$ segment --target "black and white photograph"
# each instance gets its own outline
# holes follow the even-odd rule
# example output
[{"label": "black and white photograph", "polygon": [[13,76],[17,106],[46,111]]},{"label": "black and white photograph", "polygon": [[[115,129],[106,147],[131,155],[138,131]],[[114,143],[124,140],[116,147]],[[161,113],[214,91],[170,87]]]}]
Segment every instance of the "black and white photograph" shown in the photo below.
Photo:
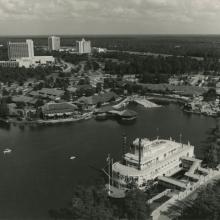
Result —
[{"label": "black and white photograph", "polygon": [[220,0],[0,0],[0,220],[220,220]]}]

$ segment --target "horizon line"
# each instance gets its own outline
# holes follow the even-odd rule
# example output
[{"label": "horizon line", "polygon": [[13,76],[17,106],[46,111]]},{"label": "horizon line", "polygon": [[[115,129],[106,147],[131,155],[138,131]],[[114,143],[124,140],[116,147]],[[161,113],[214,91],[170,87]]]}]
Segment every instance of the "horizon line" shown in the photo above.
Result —
[{"label": "horizon line", "polygon": [[53,36],[62,36],[66,37],[71,36],[220,36],[220,32],[219,34],[186,34],[57,34],[53,33],[55,34],[22,34],[17,34],[1,35],[0,33],[0,37],[25,37],[29,36],[36,37],[42,36],[40,37]]}]

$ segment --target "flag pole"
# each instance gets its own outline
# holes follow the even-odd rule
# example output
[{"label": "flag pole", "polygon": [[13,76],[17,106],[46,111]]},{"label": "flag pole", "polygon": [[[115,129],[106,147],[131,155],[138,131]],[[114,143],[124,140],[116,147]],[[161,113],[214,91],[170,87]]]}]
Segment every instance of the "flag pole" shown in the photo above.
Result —
[{"label": "flag pole", "polygon": [[110,196],[110,183],[111,179],[110,172],[110,165],[111,163],[110,154],[108,154],[108,175],[109,179],[108,188],[108,193]]}]

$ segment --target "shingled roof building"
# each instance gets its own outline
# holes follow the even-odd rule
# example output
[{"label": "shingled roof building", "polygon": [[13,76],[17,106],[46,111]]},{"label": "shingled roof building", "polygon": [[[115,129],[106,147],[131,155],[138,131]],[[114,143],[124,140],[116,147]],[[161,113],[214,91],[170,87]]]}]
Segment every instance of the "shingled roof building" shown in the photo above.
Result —
[{"label": "shingled roof building", "polygon": [[88,97],[82,97],[77,101],[80,103],[81,103],[92,106],[93,105],[97,105],[99,103],[103,104],[111,101],[116,99],[119,96],[113,92],[109,92],[107,93],[96,95],[95,95]]},{"label": "shingled roof building", "polygon": [[54,88],[42,88],[42,89],[37,91],[33,91],[29,93],[29,96],[36,97],[40,97],[45,99],[56,100],[60,100],[63,95],[64,95],[64,91],[62,90],[61,90]]},{"label": "shingled roof building", "polygon": [[61,103],[48,103],[44,105],[41,109],[42,109],[42,114],[44,119],[57,118],[63,118],[72,117],[76,109],[76,106],[72,104],[65,102]]}]

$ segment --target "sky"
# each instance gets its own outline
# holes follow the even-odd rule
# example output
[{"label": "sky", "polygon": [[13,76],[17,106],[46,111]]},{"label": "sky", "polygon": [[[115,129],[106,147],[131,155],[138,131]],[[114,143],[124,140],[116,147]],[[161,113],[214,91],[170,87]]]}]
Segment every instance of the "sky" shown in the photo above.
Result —
[{"label": "sky", "polygon": [[68,34],[72,35],[83,34],[220,34],[220,0],[0,0],[0,35],[48,35],[53,34],[64,35]]}]

